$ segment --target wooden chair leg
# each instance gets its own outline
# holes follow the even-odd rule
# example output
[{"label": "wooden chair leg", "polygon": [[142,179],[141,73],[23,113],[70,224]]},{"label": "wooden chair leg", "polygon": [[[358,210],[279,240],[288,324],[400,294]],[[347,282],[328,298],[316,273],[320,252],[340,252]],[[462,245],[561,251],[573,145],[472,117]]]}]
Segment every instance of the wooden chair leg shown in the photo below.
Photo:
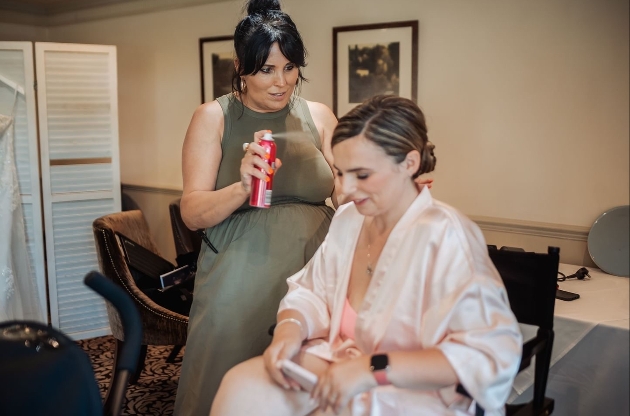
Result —
[{"label": "wooden chair leg", "polygon": [[138,363],[136,371],[130,378],[129,383],[130,385],[134,385],[138,383],[137,382],[143,370],[145,362],[145,360],[147,352],[147,345],[142,345],[140,351],[140,353],[138,359]]},{"label": "wooden chair leg", "polygon": [[547,343],[543,350],[536,357],[534,379],[534,388],[533,407],[536,411],[540,411],[544,408],[545,402],[545,395],[552,351],[552,347],[554,338],[554,332],[549,332]]},{"label": "wooden chair leg", "polygon": [[182,345],[175,345],[166,360],[167,363],[174,363],[179,353],[183,347]]}]

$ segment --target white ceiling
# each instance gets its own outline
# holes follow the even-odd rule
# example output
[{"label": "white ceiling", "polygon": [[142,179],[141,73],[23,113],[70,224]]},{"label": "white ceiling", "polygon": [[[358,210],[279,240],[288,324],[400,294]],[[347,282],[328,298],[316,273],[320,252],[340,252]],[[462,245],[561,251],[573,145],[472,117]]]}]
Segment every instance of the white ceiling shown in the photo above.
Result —
[{"label": "white ceiling", "polygon": [[0,0],[0,10],[9,10],[28,14],[39,15],[50,15],[98,7],[124,2],[127,0]]},{"label": "white ceiling", "polygon": [[92,20],[171,9],[232,0],[0,0],[0,22],[36,25],[41,26],[53,26]]}]

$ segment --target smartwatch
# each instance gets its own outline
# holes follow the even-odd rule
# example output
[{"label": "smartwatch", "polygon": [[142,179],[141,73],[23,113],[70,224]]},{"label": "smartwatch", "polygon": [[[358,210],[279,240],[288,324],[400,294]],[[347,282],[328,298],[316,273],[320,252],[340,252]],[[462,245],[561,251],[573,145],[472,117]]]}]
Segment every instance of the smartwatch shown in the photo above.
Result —
[{"label": "smartwatch", "polygon": [[390,368],[389,365],[389,360],[387,354],[376,354],[372,355],[370,363],[370,370],[372,371],[373,375],[376,380],[378,385],[387,385],[391,384],[388,379],[387,374]]}]

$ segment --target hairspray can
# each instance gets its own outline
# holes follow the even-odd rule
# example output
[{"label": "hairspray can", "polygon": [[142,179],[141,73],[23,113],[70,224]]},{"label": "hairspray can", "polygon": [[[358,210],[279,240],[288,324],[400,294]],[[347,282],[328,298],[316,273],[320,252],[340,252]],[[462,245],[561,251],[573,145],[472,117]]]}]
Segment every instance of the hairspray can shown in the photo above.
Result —
[{"label": "hairspray can", "polygon": [[[262,208],[269,208],[271,204],[272,189],[273,181],[273,174],[268,174],[269,180],[268,182],[255,177],[252,177],[250,200],[250,206]],[[269,157],[267,161],[271,168],[275,170],[276,145],[271,133],[265,133],[263,137],[258,144],[262,147],[265,148]],[[265,173],[267,173],[261,168],[260,170]]]}]

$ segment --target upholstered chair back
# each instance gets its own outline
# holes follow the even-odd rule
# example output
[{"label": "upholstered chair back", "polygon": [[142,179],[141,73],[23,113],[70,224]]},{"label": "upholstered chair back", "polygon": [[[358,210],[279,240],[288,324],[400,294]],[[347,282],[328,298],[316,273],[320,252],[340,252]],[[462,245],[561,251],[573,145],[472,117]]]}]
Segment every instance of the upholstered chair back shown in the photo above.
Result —
[{"label": "upholstered chair back", "polygon": [[[157,247],[151,236],[147,222],[140,210],[127,211],[115,213],[98,218],[93,223],[93,230],[101,273],[125,289],[132,297],[140,313],[143,326],[143,345],[186,345],[188,317],[169,310],[158,305],[149,298],[137,287],[125,260],[124,253],[115,236],[116,231],[120,233],[137,243],[159,255]],[[124,337],[121,323],[117,313],[109,303],[107,307],[108,316],[113,336],[120,341],[124,341]]]}]

